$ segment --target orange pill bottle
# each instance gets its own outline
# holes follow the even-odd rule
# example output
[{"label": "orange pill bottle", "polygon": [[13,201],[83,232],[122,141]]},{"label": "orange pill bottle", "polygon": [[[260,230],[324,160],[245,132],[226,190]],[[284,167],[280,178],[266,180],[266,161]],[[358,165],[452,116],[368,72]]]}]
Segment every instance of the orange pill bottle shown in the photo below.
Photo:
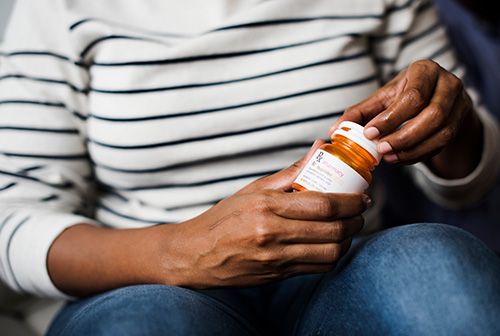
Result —
[{"label": "orange pill bottle", "polygon": [[352,122],[342,122],[332,136],[332,143],[323,145],[318,149],[294,182],[292,188],[296,191],[311,190],[324,192],[343,193],[349,193],[364,192],[368,187],[372,179],[371,172],[380,161],[382,156],[377,150],[377,142],[366,138],[363,134],[363,126]]}]

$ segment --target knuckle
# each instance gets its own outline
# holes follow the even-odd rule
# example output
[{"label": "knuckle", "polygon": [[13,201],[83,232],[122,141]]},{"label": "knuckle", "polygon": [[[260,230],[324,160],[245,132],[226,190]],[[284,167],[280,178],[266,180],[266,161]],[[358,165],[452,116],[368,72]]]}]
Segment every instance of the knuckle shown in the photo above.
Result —
[{"label": "knuckle", "polygon": [[347,227],[343,221],[335,221],[331,227],[331,233],[332,241],[337,241],[345,239],[348,235],[349,231]]},{"label": "knuckle", "polygon": [[439,64],[434,61],[430,59],[422,59],[424,60],[420,60],[420,63],[424,65],[428,70],[433,71],[438,71],[440,68]]},{"label": "knuckle", "polygon": [[418,108],[422,109],[426,104],[426,99],[423,92],[418,88],[414,87],[410,87],[412,88],[409,88],[406,94],[407,99],[415,106]]},{"label": "knuckle", "polygon": [[434,105],[430,106],[429,106],[428,110],[431,119],[436,125],[441,126],[445,124],[447,120],[447,115],[444,110],[441,106]]},{"label": "knuckle", "polygon": [[377,90],[376,94],[380,102],[382,102],[383,106],[389,106],[394,99],[396,94],[396,90],[395,89],[399,84],[399,82],[395,81],[390,83],[390,88],[388,89],[384,89],[384,88]]},{"label": "knuckle", "polygon": [[452,127],[449,126],[444,128],[440,131],[440,137],[443,143],[447,143],[446,144],[450,142],[454,139],[455,135],[455,132]]},{"label": "knuckle", "polygon": [[255,194],[253,205],[255,209],[261,212],[267,212],[271,211],[272,205],[274,202],[274,191],[269,189],[262,189],[258,191]]},{"label": "knuckle", "polygon": [[330,218],[335,217],[338,215],[338,211],[337,207],[333,205],[328,195],[324,194],[320,194],[316,201],[317,212],[321,217],[326,218]]},{"label": "knuckle", "polygon": [[428,66],[430,70],[436,72],[441,70],[441,66],[436,62],[432,60],[428,59],[426,61],[426,65]]},{"label": "knuckle", "polygon": [[268,250],[264,250],[259,253],[257,257],[258,262],[263,266],[268,267],[274,267],[276,263],[277,259],[274,253]]},{"label": "knuckle", "polygon": [[340,244],[334,244],[329,247],[325,247],[326,251],[330,257],[330,261],[333,262],[335,262],[339,260],[342,256],[342,249]]},{"label": "knuckle", "polygon": [[393,138],[388,141],[391,145],[395,152],[397,152],[401,150],[402,149],[408,148],[411,141],[411,135],[409,135],[407,131],[403,130],[402,130],[396,134],[393,135]]},{"label": "knuckle", "polygon": [[423,59],[416,61],[409,67],[415,67],[422,68],[423,71],[434,72],[439,70],[441,68],[440,67],[435,61],[428,59]]},{"label": "knuckle", "polygon": [[456,76],[453,74],[449,73],[449,84],[453,90],[457,91],[461,91],[464,89],[464,85],[461,79],[460,79]]},{"label": "knuckle", "polygon": [[257,246],[262,247],[266,246],[275,241],[275,233],[271,230],[269,226],[264,223],[259,223],[255,225],[255,229],[254,240],[257,245]]}]

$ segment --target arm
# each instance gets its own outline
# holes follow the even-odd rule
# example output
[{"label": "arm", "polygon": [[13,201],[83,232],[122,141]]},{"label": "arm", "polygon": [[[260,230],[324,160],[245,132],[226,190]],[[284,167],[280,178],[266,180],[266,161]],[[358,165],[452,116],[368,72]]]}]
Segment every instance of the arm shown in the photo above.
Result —
[{"label": "arm", "polygon": [[97,224],[87,216],[91,212],[88,200],[93,186],[89,181],[92,171],[86,148],[85,121],[87,111],[85,89],[88,85],[88,74],[85,68],[77,63],[78,57],[72,46],[58,6],[55,1],[33,1],[21,0],[16,3],[6,35],[1,47],[0,61],[0,272],[2,279],[16,291],[54,296],[63,296],[52,284],[46,269],[46,258],[48,250],[54,239],[68,227],[78,223]]},{"label": "arm", "polygon": [[65,18],[64,1],[19,0],[2,51],[0,90],[0,164],[2,168],[0,191],[0,255],[2,278],[17,291],[57,297],[81,296],[139,283],[159,283],[198,288],[208,288],[224,286],[251,286],[299,274],[331,270],[349,247],[350,239],[362,226],[361,212],[366,209],[367,201],[363,195],[330,195],[312,192],[291,193],[291,185],[303,162],[274,175],[256,181],[203,214],[179,225],[160,225],[143,229],[113,230],[103,228],[93,221],[88,201],[92,201],[92,166],[88,157],[85,135],[87,103],[85,88],[89,88],[89,75],[81,64],[78,51],[72,50],[72,41]]},{"label": "arm", "polygon": [[366,136],[379,139],[378,149],[384,154],[384,160],[389,163],[412,164],[423,161],[438,176],[448,179],[464,178],[476,168],[481,158],[483,133],[482,125],[472,105],[471,99],[464,89],[461,80],[432,61],[422,60],[414,63],[368,99],[347,110],[339,122],[345,119],[367,120],[365,132]]},{"label": "arm", "polygon": [[312,192],[290,193],[292,183],[309,158],[320,145],[319,140],[305,158],[289,168],[270,176],[257,180],[196,218],[180,224],[162,225],[142,229],[112,230],[83,225],[74,226],[68,229],[55,240],[48,255],[48,268],[55,285],[63,291],[76,296],[82,296],[123,286],[142,283],[153,283],[174,285],[192,288],[242,287],[253,286],[304,273],[326,272],[334,268],[337,261],[349,248],[352,236],[362,228],[363,221],[360,215],[370,203],[367,197],[359,194],[339,195]]},{"label": "arm", "polygon": [[[477,104],[477,99],[472,100],[459,77],[464,75],[461,68],[457,63],[443,30],[434,28],[439,20],[430,6],[425,11],[419,10],[420,6],[416,6],[414,20],[401,40],[401,46],[397,53],[384,56],[389,59],[393,58],[392,67],[382,66],[381,73],[388,78],[392,72],[399,73],[366,100],[346,110],[344,114],[332,128],[331,133],[341,120],[354,120],[366,126],[365,135],[379,140],[379,150],[384,153],[384,160],[390,164],[408,164],[417,183],[426,194],[441,205],[455,207],[473,204],[481,199],[489,189],[499,169],[496,157],[498,150],[498,128],[495,122],[484,122],[490,119],[484,110],[480,117],[477,112],[482,108]],[[422,33],[421,25],[432,27]],[[414,4],[425,6],[425,1],[415,1]],[[374,47],[376,51],[383,52],[382,47]],[[454,74],[446,70],[454,68]],[[427,59],[432,56],[434,61]],[[413,31],[418,30],[420,35]]]}]

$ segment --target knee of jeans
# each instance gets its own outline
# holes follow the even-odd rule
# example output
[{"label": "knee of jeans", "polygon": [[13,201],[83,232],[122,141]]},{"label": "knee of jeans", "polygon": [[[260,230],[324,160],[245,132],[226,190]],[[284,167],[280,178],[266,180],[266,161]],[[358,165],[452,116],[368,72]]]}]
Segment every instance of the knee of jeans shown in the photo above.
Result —
[{"label": "knee of jeans", "polygon": [[231,311],[227,310],[213,299],[194,291],[178,287],[155,285],[138,285],[119,289],[70,305],[53,324],[51,335],[161,335],[165,334],[178,335],[191,335],[202,334],[207,330],[215,330],[222,335],[227,334],[233,330],[235,334],[251,334],[248,330],[241,327],[239,322],[231,315]]},{"label": "knee of jeans", "polygon": [[478,330],[499,330],[498,319],[500,312],[500,259],[480,241],[465,231],[448,225],[432,224],[414,224],[395,228],[381,232],[360,246],[339,276],[347,279],[346,283],[336,286],[334,290],[339,291],[363,304],[363,309],[373,330],[397,330],[391,334],[411,334],[403,330],[412,330],[417,334],[427,334],[430,330],[434,330],[433,334],[495,334],[486,332],[468,332],[477,326]]},{"label": "knee of jeans", "polygon": [[370,242],[374,248],[384,249],[386,254],[390,253],[405,254],[411,254],[414,261],[419,258],[424,259],[428,263],[441,258],[468,258],[471,252],[485,253],[489,252],[485,245],[472,235],[466,231],[450,225],[425,223],[400,226],[384,231],[379,234]]},{"label": "knee of jeans", "polygon": [[474,324],[486,329],[496,325],[498,331],[497,315],[500,311],[500,259],[479,240],[466,231],[449,225],[431,224],[416,224],[397,228],[381,233],[372,243],[372,248],[378,248],[378,253],[374,255],[370,269],[370,275],[374,290],[378,291],[378,297],[383,302],[385,307],[392,306],[392,314],[408,325],[439,325],[444,334],[457,334],[450,331],[472,330]]},{"label": "knee of jeans", "polygon": [[[405,282],[407,286],[415,285],[420,286],[427,284],[437,289],[442,285],[448,289],[452,286],[468,286],[481,276],[491,277],[491,265],[499,266],[498,257],[480,241],[469,233],[461,229],[449,225],[439,224],[413,224],[395,228],[382,232],[369,241],[365,247],[367,263],[372,279],[378,281]],[[497,266],[496,272],[498,276],[499,271]]]},{"label": "knee of jeans", "polygon": [[165,323],[179,309],[177,300],[183,297],[183,290],[167,286],[149,285],[140,285],[121,288],[71,303],[57,316],[52,325],[48,335],[109,335],[123,333],[133,335],[138,335],[145,331],[144,327],[158,325],[152,321],[160,311],[165,314],[169,309],[173,312],[166,314]]}]

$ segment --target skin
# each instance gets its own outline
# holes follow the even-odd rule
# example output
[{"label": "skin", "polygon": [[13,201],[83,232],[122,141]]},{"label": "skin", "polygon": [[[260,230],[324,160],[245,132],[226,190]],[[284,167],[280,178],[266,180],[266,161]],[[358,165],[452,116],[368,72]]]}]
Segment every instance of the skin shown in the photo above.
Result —
[{"label": "skin", "polygon": [[[161,225],[140,229],[114,230],[82,224],[68,228],[55,241],[49,251],[47,263],[51,279],[60,290],[74,296],[84,296],[128,285],[148,283],[173,285],[199,289],[254,286],[302,274],[324,272],[334,269],[337,262],[349,249],[352,237],[363,227],[362,214],[372,202],[364,194],[332,194],[309,191],[291,193],[291,185],[314,152],[324,142],[318,139],[304,158],[286,169],[255,181],[194,219],[175,225]],[[365,132],[380,140],[379,146],[386,150],[385,142],[390,146],[384,157],[387,162],[405,164],[423,161],[437,174],[445,178],[464,177],[477,166],[481,151],[482,127],[460,80],[431,61],[421,61],[413,64],[366,100],[348,109],[340,120],[330,129],[331,133],[342,120],[350,120],[366,125]],[[397,130],[400,125],[409,120],[408,124]]]},{"label": "skin", "polygon": [[430,60],[422,60],[414,63],[407,69],[400,73],[386,85],[378,90],[369,98],[349,108],[329,130],[330,136],[342,121],[353,121],[365,126],[364,135],[369,138],[378,140],[378,150],[384,154],[384,160],[390,164],[411,164],[423,162],[437,175],[446,179],[455,179],[465,177],[476,168],[481,158],[483,131],[481,123],[473,108],[471,100],[465,90],[461,80]]},{"label": "skin", "polygon": [[55,240],[48,254],[48,267],[51,278],[58,288],[71,295],[83,296],[128,285],[146,283],[165,284],[194,288],[245,287],[258,285],[300,274],[331,271],[349,248],[352,236],[363,227],[362,214],[370,204],[369,197],[361,194],[326,194],[312,191],[291,193],[291,185],[314,152],[324,141],[318,140],[304,158],[285,170],[257,180],[230,197],[222,201],[200,216],[177,225],[162,225],[140,229],[120,230],[106,229],[84,224],[74,226],[66,230]]}]

